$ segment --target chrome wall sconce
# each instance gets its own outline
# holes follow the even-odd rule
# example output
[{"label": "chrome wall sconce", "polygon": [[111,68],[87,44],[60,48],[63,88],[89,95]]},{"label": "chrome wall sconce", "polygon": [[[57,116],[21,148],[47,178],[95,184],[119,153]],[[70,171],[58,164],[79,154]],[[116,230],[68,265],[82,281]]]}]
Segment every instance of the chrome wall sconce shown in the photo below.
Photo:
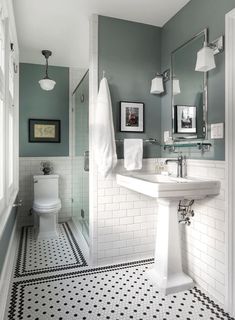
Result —
[{"label": "chrome wall sconce", "polygon": [[206,72],[216,68],[215,57],[215,55],[220,53],[224,51],[224,38],[225,37],[221,36],[220,37],[211,43],[209,43],[205,42],[203,48],[198,51],[196,64],[195,71],[204,72]]},{"label": "chrome wall sconce", "polygon": [[151,87],[150,93],[153,94],[160,94],[164,92],[164,83],[170,80],[170,69],[168,69],[162,73],[157,73],[156,77],[153,80],[152,78]]},{"label": "chrome wall sconce", "polygon": [[[151,84],[151,88],[150,93],[153,94],[161,94],[165,92],[164,83],[170,80],[170,69],[167,69],[167,70],[160,74],[161,73],[157,73],[157,76],[152,80]],[[175,95],[180,94],[181,90],[180,91],[180,86],[179,79],[177,79],[174,75],[173,80],[173,94]]]},{"label": "chrome wall sconce", "polygon": [[52,52],[48,50],[42,50],[42,55],[45,57],[46,61],[46,73],[44,78],[39,81],[39,82],[41,89],[48,91],[53,90],[55,86],[56,82],[53,80],[49,78],[48,73],[48,60],[49,58],[52,54]]}]

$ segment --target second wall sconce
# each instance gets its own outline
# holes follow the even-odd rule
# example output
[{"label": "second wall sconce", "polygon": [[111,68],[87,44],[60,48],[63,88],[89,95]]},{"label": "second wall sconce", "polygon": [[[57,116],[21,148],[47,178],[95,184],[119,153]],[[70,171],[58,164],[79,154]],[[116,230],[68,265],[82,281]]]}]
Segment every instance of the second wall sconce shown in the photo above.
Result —
[{"label": "second wall sconce", "polygon": [[204,72],[206,72],[216,68],[215,59],[215,55],[224,51],[224,37],[222,36],[217,39],[211,43],[209,43],[205,42],[203,48],[198,51],[196,64],[195,71]]}]

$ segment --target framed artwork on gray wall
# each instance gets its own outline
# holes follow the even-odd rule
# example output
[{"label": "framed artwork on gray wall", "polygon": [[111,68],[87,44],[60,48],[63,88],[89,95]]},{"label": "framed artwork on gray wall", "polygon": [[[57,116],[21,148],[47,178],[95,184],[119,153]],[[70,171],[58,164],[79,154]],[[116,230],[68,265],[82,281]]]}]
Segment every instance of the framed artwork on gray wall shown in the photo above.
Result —
[{"label": "framed artwork on gray wall", "polygon": [[196,110],[197,112],[196,106],[180,105],[176,105],[175,108],[176,129],[176,133],[195,133],[197,132],[196,123],[196,115],[197,117]]},{"label": "framed artwork on gray wall", "polygon": [[140,102],[133,102],[121,101],[120,104],[120,131],[123,132],[140,132],[138,133],[144,132],[144,103]]},{"label": "framed artwork on gray wall", "polygon": [[60,143],[60,120],[39,119],[29,119],[29,142],[40,143]]}]

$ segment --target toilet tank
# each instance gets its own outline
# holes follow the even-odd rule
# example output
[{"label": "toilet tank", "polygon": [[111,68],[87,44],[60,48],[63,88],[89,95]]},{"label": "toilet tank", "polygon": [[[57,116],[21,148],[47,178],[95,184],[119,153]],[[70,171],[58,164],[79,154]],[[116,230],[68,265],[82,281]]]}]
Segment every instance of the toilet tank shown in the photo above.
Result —
[{"label": "toilet tank", "polygon": [[48,199],[52,198],[54,199],[59,198],[59,188],[58,183],[59,179],[59,175],[35,175],[37,176],[33,176],[34,188],[34,199],[40,199],[44,198]]}]

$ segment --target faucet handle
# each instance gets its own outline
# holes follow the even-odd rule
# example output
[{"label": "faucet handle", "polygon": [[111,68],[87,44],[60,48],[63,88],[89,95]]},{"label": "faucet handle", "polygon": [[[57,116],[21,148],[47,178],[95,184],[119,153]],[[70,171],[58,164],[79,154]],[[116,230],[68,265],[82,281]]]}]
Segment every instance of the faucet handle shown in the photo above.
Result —
[{"label": "faucet handle", "polygon": [[178,157],[178,161],[182,161],[183,159],[184,158],[182,154],[179,154]]}]

